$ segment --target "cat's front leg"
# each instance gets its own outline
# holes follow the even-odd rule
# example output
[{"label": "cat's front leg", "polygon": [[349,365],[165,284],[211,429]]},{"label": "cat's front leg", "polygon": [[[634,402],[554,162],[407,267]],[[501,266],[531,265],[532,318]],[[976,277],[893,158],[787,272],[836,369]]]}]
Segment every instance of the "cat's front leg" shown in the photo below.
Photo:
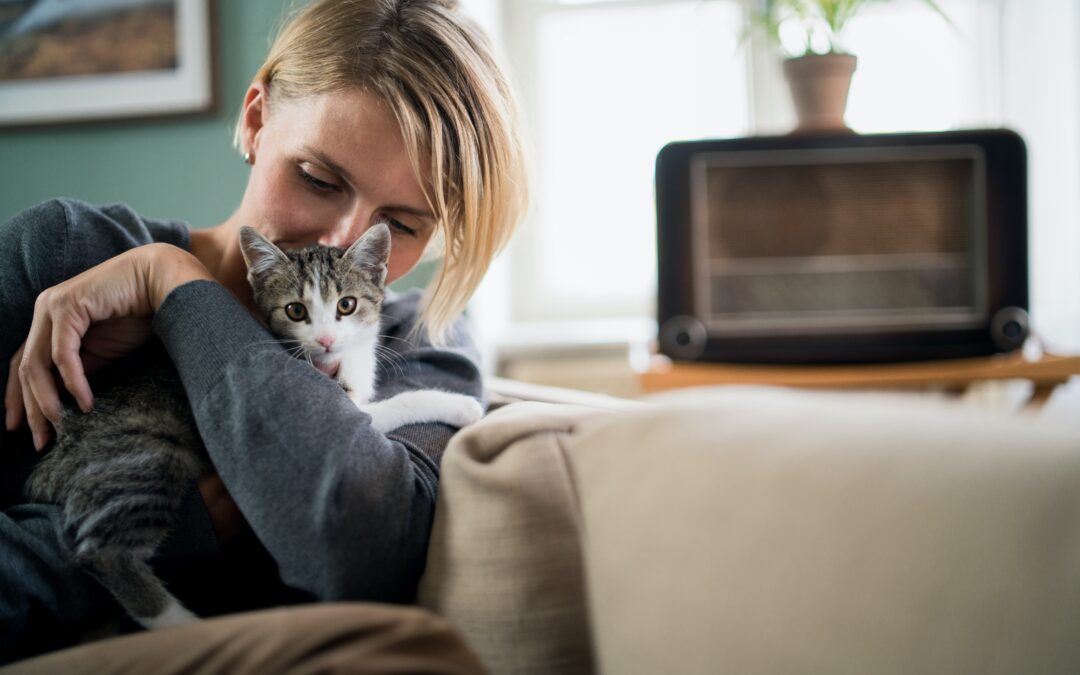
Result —
[{"label": "cat's front leg", "polygon": [[388,399],[376,402],[358,404],[359,408],[371,416],[371,426],[384,433],[409,424],[436,422],[449,425],[460,429],[479,420],[483,416],[484,408],[478,400],[468,395],[436,390],[417,390],[400,393]]},{"label": "cat's front leg", "polygon": [[375,363],[373,354],[370,358],[353,355],[342,359],[336,379],[346,392],[350,399],[357,407],[361,407],[373,399],[375,388]]},{"label": "cat's front leg", "polygon": [[199,617],[183,606],[175,598],[171,598],[166,608],[162,613],[155,617],[150,619],[140,619],[140,623],[150,629],[157,629],[166,628],[183,625],[199,621]]}]

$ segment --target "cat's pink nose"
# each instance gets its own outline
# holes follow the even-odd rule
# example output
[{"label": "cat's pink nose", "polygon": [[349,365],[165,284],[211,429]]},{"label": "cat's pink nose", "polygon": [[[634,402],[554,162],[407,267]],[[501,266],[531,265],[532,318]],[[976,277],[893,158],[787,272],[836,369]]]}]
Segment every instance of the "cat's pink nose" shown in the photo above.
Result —
[{"label": "cat's pink nose", "polygon": [[324,347],[328,351],[334,343],[334,337],[328,335],[326,336],[321,336],[316,338],[316,342]]}]

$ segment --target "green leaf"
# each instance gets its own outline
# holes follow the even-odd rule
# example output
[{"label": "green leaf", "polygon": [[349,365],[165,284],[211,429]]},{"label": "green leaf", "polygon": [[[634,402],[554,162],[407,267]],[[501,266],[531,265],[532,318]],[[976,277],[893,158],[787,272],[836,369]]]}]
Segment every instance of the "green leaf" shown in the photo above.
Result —
[{"label": "green leaf", "polygon": [[[746,40],[751,34],[761,31],[771,43],[780,45],[780,26],[789,21],[798,22],[802,27],[805,37],[805,53],[811,53],[815,34],[823,26],[829,50],[836,51],[839,37],[849,22],[866,6],[873,3],[882,4],[892,0],[759,0],[756,4],[756,9],[750,11],[747,26],[743,33],[741,41]],[[922,0],[925,4],[937,14],[951,27],[955,29],[955,25],[935,0]]]}]

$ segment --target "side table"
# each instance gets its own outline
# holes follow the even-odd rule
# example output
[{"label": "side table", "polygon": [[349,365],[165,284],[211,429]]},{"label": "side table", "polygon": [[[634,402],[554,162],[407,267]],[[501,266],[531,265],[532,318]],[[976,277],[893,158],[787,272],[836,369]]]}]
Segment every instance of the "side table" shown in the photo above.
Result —
[{"label": "side table", "polygon": [[977,380],[1028,379],[1034,384],[1034,390],[1028,405],[1041,405],[1049,396],[1055,387],[1066,382],[1071,376],[1080,375],[1080,356],[1062,356],[1045,354],[1037,361],[1026,360],[1020,351],[987,357],[939,361],[827,366],[805,365],[792,366],[673,362],[662,356],[654,356],[647,371],[639,373],[639,383],[645,394],[679,388],[716,385],[747,384],[837,389],[936,389],[960,394]]}]

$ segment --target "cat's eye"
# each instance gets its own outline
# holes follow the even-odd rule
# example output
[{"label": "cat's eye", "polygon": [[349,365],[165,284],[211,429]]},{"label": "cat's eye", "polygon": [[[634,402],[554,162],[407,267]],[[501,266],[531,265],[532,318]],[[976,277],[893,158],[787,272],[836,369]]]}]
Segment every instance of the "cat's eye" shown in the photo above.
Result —
[{"label": "cat's eye", "polygon": [[356,298],[349,296],[351,297],[345,297],[340,299],[337,304],[337,311],[339,316],[345,316],[350,315],[357,309],[357,302]]},{"label": "cat's eye", "polygon": [[296,302],[287,304],[284,308],[287,317],[293,321],[297,322],[305,320],[307,317],[307,312],[306,307],[301,303]]}]

